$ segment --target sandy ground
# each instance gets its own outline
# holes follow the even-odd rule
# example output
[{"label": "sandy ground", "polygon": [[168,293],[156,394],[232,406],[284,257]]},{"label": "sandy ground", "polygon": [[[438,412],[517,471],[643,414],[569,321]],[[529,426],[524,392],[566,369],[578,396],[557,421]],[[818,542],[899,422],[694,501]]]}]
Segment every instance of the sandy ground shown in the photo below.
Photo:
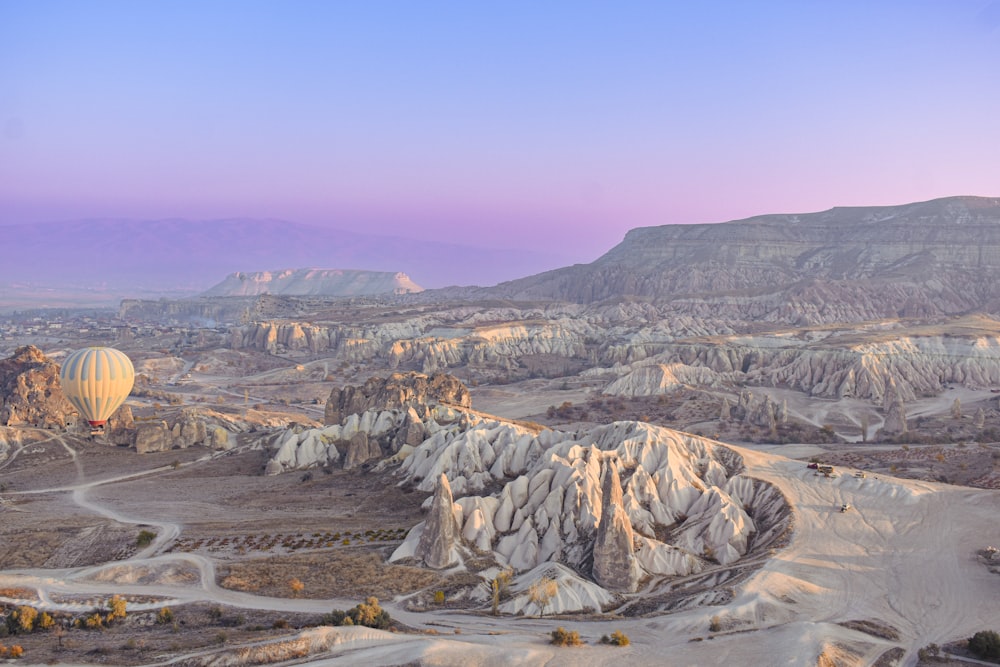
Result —
[{"label": "sandy ground", "polygon": [[[429,634],[352,637],[317,656],[318,664],[404,664],[415,661],[428,665],[605,665],[623,661],[639,665],[792,665],[813,664],[822,654],[834,664],[872,664],[893,645],[906,649],[905,665],[915,664],[917,650],[932,642],[943,644],[1000,624],[1000,578],[977,562],[974,552],[988,544],[1000,544],[1000,492],[885,477],[858,479],[847,473],[833,480],[817,476],[799,461],[764,452],[741,449],[750,475],[774,483],[788,498],[794,510],[794,531],[790,543],[735,589],[729,604],[643,619],[586,620],[579,618],[511,619],[445,611],[407,612],[400,601],[384,603],[395,619]],[[252,455],[193,459],[177,471],[155,458],[138,457],[122,474],[91,467],[102,458],[90,450],[78,455],[71,441],[49,443],[80,476],[75,483],[63,485],[68,474],[58,465],[53,484],[41,477],[33,490],[27,474],[17,474],[17,490],[4,495],[16,504],[3,506],[4,529],[26,520],[44,523],[51,512],[72,515],[81,526],[89,521],[153,527],[158,539],[123,562],[65,569],[8,568],[0,572],[0,589],[25,589],[50,609],[80,612],[115,593],[152,601],[133,603],[132,610],[199,603],[221,604],[236,609],[318,614],[355,605],[357,599],[271,597],[224,589],[217,584],[216,561],[210,554],[170,551],[174,538],[229,525],[234,532],[269,521],[276,527],[303,518],[303,525],[333,525],[340,519],[362,524],[379,515],[380,507],[358,503],[361,517],[323,517],[324,507],[344,507],[328,499],[364,488],[331,476],[310,487],[291,475],[269,478],[249,476],[241,467],[257,465]],[[572,649],[548,646],[547,634],[559,624],[579,631],[588,646]],[[893,628],[899,639],[890,641],[839,624],[869,619]],[[633,640],[625,649],[595,645],[600,636],[621,629]],[[288,504],[271,508],[251,500],[279,492]],[[842,502],[854,506],[852,512],[838,512]],[[411,508],[409,522],[419,520],[419,512]],[[208,483],[213,493],[198,493]]]}]

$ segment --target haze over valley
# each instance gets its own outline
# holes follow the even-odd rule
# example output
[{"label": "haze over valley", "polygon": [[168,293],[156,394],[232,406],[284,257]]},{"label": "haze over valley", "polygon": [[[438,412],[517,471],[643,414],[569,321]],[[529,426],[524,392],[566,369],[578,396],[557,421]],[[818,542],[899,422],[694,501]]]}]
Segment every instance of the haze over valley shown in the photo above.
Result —
[{"label": "haze over valley", "polygon": [[301,665],[411,667],[659,666],[954,667],[1000,663],[1000,128],[1000,0],[856,3],[719,2],[337,3],[4,0],[0,19],[0,660],[14,664],[234,667]]},{"label": "haze over valley", "polygon": [[[713,225],[635,229],[598,260],[490,286],[424,290],[403,273],[326,270],[235,273],[201,295],[180,299],[123,299],[117,309],[27,311],[7,316],[0,348],[0,408],[4,485],[3,600],[12,609],[39,604],[62,623],[74,623],[84,596],[122,594],[138,619],[165,609],[202,629],[170,644],[169,655],[240,661],[262,639],[271,661],[301,650],[317,661],[343,655],[372,664],[398,664],[403,636],[408,659],[436,665],[434,656],[499,655],[498,631],[515,643],[517,661],[562,663],[563,651],[532,640],[553,614],[593,643],[611,627],[631,638],[630,660],[653,665],[664,651],[713,664],[737,637],[749,664],[765,664],[773,655],[838,664],[902,664],[934,642],[962,652],[964,638],[989,625],[1000,580],[989,537],[1000,495],[1000,314],[993,286],[1000,199],[960,197],[899,206],[762,217]],[[137,385],[101,435],[89,437],[55,380],[59,361],[75,347],[108,343],[130,355]],[[313,628],[323,610],[377,594],[397,633]],[[166,649],[170,633],[111,623],[108,637],[80,647],[139,641],[149,648],[116,659],[129,664]],[[30,635],[17,637],[33,655],[60,655]],[[365,561],[370,574],[349,583],[335,573]],[[923,550],[943,548],[968,565],[955,569]],[[462,633],[462,641],[429,637],[420,630],[445,627]],[[604,665],[612,657],[595,649],[572,660]],[[888,606],[878,591],[889,585],[909,597]],[[928,617],[926,605],[946,588],[953,596]],[[223,646],[212,647],[211,626],[231,627]],[[909,553],[904,566],[882,567],[891,553]],[[838,556],[825,565],[809,561],[814,551]],[[806,467],[809,460],[832,466],[824,475]],[[154,537],[137,547],[136,530]]]}]

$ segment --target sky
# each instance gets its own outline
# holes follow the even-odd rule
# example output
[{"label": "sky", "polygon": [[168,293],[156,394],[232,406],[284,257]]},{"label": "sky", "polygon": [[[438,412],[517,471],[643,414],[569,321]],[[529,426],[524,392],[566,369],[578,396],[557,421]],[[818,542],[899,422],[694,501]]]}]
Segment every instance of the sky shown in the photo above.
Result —
[{"label": "sky", "polygon": [[226,1],[0,0],[0,225],[92,218],[277,218],[340,229],[497,247],[547,249],[590,262],[638,226],[725,221],[759,214],[818,211],[835,206],[892,205],[953,195],[1000,195],[1000,0],[575,1]]}]

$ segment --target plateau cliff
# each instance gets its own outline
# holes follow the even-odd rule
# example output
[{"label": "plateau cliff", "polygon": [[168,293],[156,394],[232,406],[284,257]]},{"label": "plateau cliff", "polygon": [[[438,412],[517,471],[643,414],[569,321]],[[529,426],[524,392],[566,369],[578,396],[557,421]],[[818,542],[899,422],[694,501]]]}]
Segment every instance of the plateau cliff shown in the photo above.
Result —
[{"label": "plateau cliff", "polygon": [[482,291],[482,295],[522,299],[550,299],[585,303],[631,296],[674,302],[683,312],[698,312],[698,301],[708,299],[727,307],[745,308],[755,305],[791,322],[830,321],[828,309],[841,310],[838,321],[857,317],[922,316],[998,307],[1000,290],[1000,198],[954,197],[898,206],[874,207],[840,207],[818,213],[762,216],[719,224],[672,225],[632,229],[620,244],[591,264],[572,266],[512,281]]}]

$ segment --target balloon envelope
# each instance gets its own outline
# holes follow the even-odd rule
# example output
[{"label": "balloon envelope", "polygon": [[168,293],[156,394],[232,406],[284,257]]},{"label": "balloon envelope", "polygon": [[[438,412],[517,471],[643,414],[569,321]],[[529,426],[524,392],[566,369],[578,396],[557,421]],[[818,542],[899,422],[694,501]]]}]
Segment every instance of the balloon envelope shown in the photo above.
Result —
[{"label": "balloon envelope", "polygon": [[93,426],[101,426],[124,401],[132,389],[134,380],[134,368],[129,358],[123,353],[113,348],[101,347],[90,347],[73,352],[64,360],[60,372],[60,380],[63,391],[67,398]]}]

